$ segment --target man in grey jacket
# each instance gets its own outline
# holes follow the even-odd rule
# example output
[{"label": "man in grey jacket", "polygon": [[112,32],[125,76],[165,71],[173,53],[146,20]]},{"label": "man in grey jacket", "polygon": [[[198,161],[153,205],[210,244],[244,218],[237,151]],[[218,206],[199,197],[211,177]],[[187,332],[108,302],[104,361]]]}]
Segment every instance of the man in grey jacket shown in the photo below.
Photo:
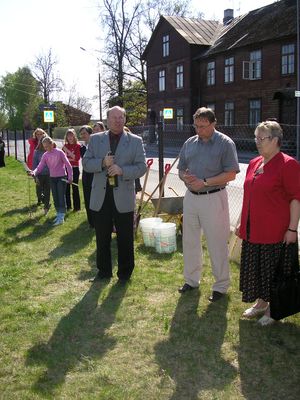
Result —
[{"label": "man in grey jacket", "polygon": [[113,224],[116,229],[118,253],[118,270],[117,275],[120,281],[124,282],[130,279],[134,266],[134,230],[133,225],[135,201],[135,193],[134,180],[143,176],[146,171],[146,164],[145,153],[141,138],[131,133],[123,131],[126,120],[126,110],[116,105],[107,111],[107,122],[109,130],[104,132],[95,134],[91,136],[88,148],[83,158],[83,169],[94,174],[91,193],[90,205],[93,215],[96,234],[97,258],[96,262],[98,270],[95,280],[112,278],[111,239]]}]

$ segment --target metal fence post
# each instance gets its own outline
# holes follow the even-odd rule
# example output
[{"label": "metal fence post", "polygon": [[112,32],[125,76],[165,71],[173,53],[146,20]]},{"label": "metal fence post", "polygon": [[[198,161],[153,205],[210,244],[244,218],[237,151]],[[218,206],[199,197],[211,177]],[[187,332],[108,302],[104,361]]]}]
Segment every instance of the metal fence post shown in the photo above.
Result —
[{"label": "metal fence post", "polygon": [[25,162],[27,161],[26,156],[26,140],[25,136],[25,132],[24,128],[22,132],[23,138],[22,136],[23,142],[23,146],[24,158],[24,162]]},{"label": "metal fence post", "polygon": [[6,132],[7,146],[7,156],[10,156],[10,152],[9,139],[9,132],[7,128]]},{"label": "metal fence post", "polygon": [[[159,122],[158,125],[158,155],[159,161],[158,159],[159,165],[159,181],[160,183],[162,179],[164,174],[164,154],[163,135],[163,126],[162,122]],[[161,192],[161,187],[160,190]],[[163,192],[162,195],[163,197]]]},{"label": "metal fence post", "polygon": [[14,133],[14,137],[15,149],[15,158],[17,161],[17,154],[18,156],[17,152],[18,154],[17,149],[17,132],[15,129]]}]

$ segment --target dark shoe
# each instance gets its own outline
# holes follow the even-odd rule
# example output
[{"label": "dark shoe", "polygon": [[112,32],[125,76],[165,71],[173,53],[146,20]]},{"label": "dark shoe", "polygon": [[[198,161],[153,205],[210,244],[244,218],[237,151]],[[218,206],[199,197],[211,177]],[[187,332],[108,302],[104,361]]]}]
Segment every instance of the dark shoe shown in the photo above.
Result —
[{"label": "dark shoe", "polygon": [[196,288],[197,287],[193,287],[186,283],[182,286],[182,287],[178,289],[179,294],[180,293],[184,293],[188,291],[190,291]]},{"label": "dark shoe", "polygon": [[222,293],[217,291],[213,291],[210,297],[209,296],[209,301],[214,302],[220,300],[225,294],[226,293]]},{"label": "dark shoe", "polygon": [[93,282],[103,280],[109,280],[113,277],[112,276],[108,276],[101,274],[98,272],[95,277],[89,280],[91,282]]},{"label": "dark shoe", "polygon": [[130,280],[130,278],[126,279],[120,279],[119,277],[118,282],[118,284],[121,285],[126,285]]}]

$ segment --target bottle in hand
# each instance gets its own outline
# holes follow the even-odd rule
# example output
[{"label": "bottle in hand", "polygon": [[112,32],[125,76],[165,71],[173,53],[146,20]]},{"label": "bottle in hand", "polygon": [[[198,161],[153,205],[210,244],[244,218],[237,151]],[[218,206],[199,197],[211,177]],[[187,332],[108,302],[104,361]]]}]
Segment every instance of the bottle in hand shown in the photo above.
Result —
[{"label": "bottle in hand", "polygon": [[[114,176],[110,176],[107,172],[107,177],[108,183],[110,187],[118,187],[118,176],[116,175]],[[107,153],[108,156],[113,155],[113,154],[111,151]]]}]

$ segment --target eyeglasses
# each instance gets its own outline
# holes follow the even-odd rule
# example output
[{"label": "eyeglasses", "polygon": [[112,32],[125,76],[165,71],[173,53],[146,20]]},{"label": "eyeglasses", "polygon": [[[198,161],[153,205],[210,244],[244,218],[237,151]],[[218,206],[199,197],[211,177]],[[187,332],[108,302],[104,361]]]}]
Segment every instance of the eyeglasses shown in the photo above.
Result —
[{"label": "eyeglasses", "polygon": [[257,137],[254,139],[256,143],[260,143],[264,141],[266,139],[272,139],[272,136],[266,136],[264,137]]},{"label": "eyeglasses", "polygon": [[195,130],[204,129],[210,126],[212,123],[211,123],[207,125],[199,125],[193,124],[193,126]]}]

